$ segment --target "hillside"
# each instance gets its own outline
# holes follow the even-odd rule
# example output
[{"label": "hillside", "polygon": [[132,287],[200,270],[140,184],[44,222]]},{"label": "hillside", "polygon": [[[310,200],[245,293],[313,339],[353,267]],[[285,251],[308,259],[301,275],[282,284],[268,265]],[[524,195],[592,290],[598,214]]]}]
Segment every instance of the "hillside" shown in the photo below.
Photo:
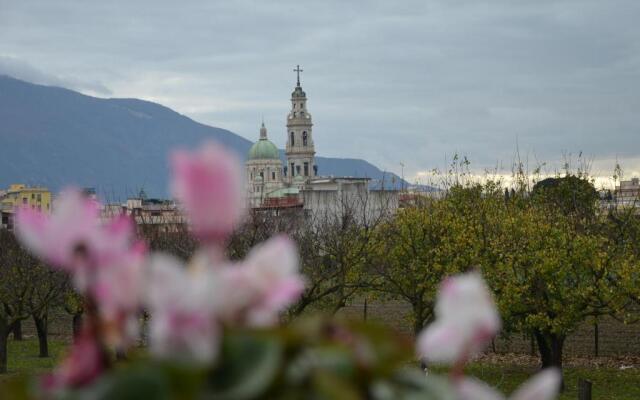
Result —
[{"label": "hillside", "polygon": [[[45,185],[56,191],[65,186],[95,187],[100,195],[109,199],[121,199],[136,192],[143,187],[150,196],[167,197],[167,153],[176,146],[193,147],[209,137],[218,141],[244,157],[251,145],[250,141],[228,130],[204,125],[159,104],[135,99],[105,99],[88,96],[67,89],[37,85],[0,75],[0,188],[16,182]],[[318,157],[319,172],[323,175],[346,176],[366,176],[375,179],[381,179],[384,173],[365,160]]]}]

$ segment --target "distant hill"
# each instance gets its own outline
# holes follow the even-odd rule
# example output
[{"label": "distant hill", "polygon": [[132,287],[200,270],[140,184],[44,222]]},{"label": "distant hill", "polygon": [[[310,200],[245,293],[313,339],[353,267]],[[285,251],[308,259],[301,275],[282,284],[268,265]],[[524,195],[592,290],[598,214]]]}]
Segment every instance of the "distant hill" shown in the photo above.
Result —
[{"label": "distant hill", "polygon": [[[209,137],[237,152],[244,159],[252,142],[228,130],[204,125],[159,104],[136,99],[105,99],[88,96],[66,89],[33,84],[5,76],[0,76],[0,189],[12,183],[42,184],[56,191],[67,185],[95,188],[100,195],[108,200],[118,200],[135,193],[142,187],[149,196],[166,197],[168,182],[167,154],[176,146],[193,147]],[[363,160],[317,157],[320,175],[371,177],[376,180],[382,179],[385,174],[375,166]],[[391,176],[387,174],[384,182],[392,182]],[[393,181],[400,185],[400,179],[396,177]]]}]

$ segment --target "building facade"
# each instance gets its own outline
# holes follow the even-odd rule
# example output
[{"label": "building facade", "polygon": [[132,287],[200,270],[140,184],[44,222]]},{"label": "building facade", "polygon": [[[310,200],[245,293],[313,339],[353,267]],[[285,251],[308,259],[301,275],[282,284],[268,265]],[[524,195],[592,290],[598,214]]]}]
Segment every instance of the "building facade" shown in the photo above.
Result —
[{"label": "building facade", "polygon": [[301,71],[299,67],[295,70],[297,73],[297,83],[291,96],[291,109],[287,117],[287,132],[286,153],[287,163],[285,167],[285,175],[288,183],[296,186],[301,189],[309,180],[317,175],[317,168],[315,162],[315,151],[312,130],[313,125],[311,116],[307,109],[307,101],[306,94],[301,87],[299,75]]},{"label": "building facade", "polygon": [[640,178],[636,177],[626,181],[621,181],[619,185],[615,187],[614,198],[615,203],[619,206],[628,207],[640,207]]},{"label": "building facade", "polygon": [[16,208],[22,207],[26,207],[46,212],[51,212],[52,202],[52,194],[46,187],[33,187],[22,184],[12,184],[0,194],[0,221],[1,227],[8,229],[12,229],[13,225],[13,218]]},{"label": "building facade", "polygon": [[298,65],[294,70],[297,74],[296,85],[291,95],[291,107],[286,120],[286,134],[285,161],[283,166],[278,149],[267,137],[267,131],[263,123],[258,141],[251,147],[246,160],[247,193],[250,207],[277,213],[286,210],[301,212],[307,216],[321,219],[326,215],[351,215],[361,220],[397,209],[398,205],[396,193],[392,191],[373,191],[369,189],[370,180],[366,178],[346,177],[319,177],[315,156],[312,118],[307,107],[307,96],[300,83],[300,69]]},{"label": "building facade", "polygon": [[[260,132],[259,140],[250,148],[245,166],[247,182],[247,191],[249,204],[252,208],[261,207],[267,203],[271,205],[283,203],[292,203],[292,198],[299,196],[300,191],[312,184],[313,179],[317,177],[318,169],[315,162],[315,151],[312,129],[313,125],[311,116],[307,108],[307,97],[300,83],[300,70],[299,65],[295,70],[297,74],[296,85],[291,95],[291,109],[287,116],[286,125],[287,133],[285,151],[286,159],[283,166],[278,148],[267,138],[267,130],[263,122]],[[285,196],[288,200],[284,201]]]},{"label": "building facade", "polygon": [[246,168],[247,190],[250,206],[254,207],[259,206],[265,201],[267,195],[276,191],[284,186],[283,168],[278,149],[267,137],[267,130],[263,122],[261,127],[259,140],[250,148],[245,166]]}]

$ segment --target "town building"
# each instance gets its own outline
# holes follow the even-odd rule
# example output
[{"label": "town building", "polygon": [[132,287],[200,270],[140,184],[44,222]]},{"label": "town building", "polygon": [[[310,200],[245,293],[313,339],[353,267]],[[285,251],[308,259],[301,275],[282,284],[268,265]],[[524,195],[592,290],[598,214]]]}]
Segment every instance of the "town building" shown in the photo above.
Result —
[{"label": "town building", "polygon": [[101,212],[103,220],[111,219],[116,216],[123,215],[129,216],[135,221],[136,225],[139,229],[155,229],[159,232],[175,232],[182,231],[187,221],[185,215],[179,208],[174,201],[161,199],[148,198],[142,189],[138,195],[127,199],[126,203],[105,204]]},{"label": "town building", "polygon": [[636,177],[626,181],[621,181],[619,185],[615,187],[614,196],[614,201],[618,206],[627,207],[640,207],[640,178]]},{"label": "town building", "polygon": [[30,186],[23,184],[11,184],[7,190],[0,192],[0,227],[7,229],[13,229],[13,217],[16,209],[20,207],[26,207],[46,212],[51,212],[52,204],[52,196],[50,191],[45,187]]}]

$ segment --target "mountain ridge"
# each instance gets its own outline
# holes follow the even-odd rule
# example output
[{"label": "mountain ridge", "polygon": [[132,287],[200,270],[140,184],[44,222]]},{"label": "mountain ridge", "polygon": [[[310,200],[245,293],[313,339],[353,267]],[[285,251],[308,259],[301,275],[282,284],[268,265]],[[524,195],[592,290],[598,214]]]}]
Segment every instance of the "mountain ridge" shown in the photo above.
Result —
[{"label": "mountain ridge", "polygon": [[[136,98],[98,98],[64,88],[30,83],[0,74],[0,189],[12,183],[42,184],[57,192],[65,186],[94,187],[101,197],[119,200],[136,193],[142,188],[153,197],[168,197],[168,178],[167,157],[170,150],[177,147],[193,148],[206,139],[213,139],[232,150],[244,159],[253,142],[228,130],[203,124],[161,104]],[[365,160],[354,158],[336,158],[317,156],[320,175],[368,177],[378,181],[386,175],[388,181],[401,182],[398,177],[384,172]]]}]

